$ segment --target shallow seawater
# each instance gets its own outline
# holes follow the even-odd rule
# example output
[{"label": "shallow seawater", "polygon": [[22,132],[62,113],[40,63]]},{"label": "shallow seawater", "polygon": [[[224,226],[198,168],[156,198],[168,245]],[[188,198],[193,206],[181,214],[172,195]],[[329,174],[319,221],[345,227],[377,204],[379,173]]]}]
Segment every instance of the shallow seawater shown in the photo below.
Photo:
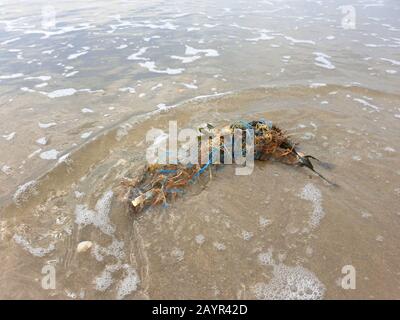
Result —
[{"label": "shallow seawater", "polygon": [[[400,4],[396,1],[359,1],[353,3],[356,17],[354,29],[344,28],[341,5],[348,5],[345,1],[129,1],[58,2],[49,8],[47,1],[36,1],[34,5],[5,1],[0,12],[0,219],[0,298],[115,299],[295,299],[400,298],[400,257],[398,253],[400,218],[400,93]],[[332,169],[318,167],[319,171],[339,185],[336,189],[304,169],[273,162],[257,163],[251,176],[236,176],[231,165],[217,172],[211,181],[189,189],[185,195],[167,207],[154,208],[133,216],[122,199],[121,180],[138,174],[145,163],[146,133],[154,127],[167,131],[169,121],[177,121],[179,128],[194,128],[205,122],[223,126],[235,120],[269,119],[288,131],[301,150],[331,164]],[[352,265],[356,271],[356,290],[346,290],[341,287],[342,267]],[[54,266],[57,287],[46,289],[43,285],[43,266]],[[82,241],[94,243],[88,251],[78,254],[77,245]]]}]

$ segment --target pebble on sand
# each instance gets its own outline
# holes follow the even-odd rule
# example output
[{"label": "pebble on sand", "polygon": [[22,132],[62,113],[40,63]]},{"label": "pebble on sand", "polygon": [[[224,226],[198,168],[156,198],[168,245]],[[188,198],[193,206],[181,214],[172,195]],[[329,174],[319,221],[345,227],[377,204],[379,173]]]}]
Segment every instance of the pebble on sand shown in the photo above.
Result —
[{"label": "pebble on sand", "polygon": [[93,243],[90,241],[83,241],[79,243],[77,247],[77,251],[78,253],[82,253],[87,251],[92,247]]}]

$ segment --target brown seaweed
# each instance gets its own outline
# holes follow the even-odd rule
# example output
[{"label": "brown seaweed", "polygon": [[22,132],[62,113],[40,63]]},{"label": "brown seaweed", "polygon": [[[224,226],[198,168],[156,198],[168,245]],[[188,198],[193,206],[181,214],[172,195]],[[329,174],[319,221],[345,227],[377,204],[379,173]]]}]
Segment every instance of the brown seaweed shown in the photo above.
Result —
[{"label": "brown seaweed", "polygon": [[[196,182],[196,179],[208,169],[211,177],[213,168],[222,164],[210,162],[213,157],[212,150],[215,152],[216,148],[220,153],[220,159],[222,163],[229,150],[224,142],[223,134],[228,132],[232,133],[236,130],[242,130],[242,150],[245,150],[246,136],[251,128],[254,135],[254,159],[259,161],[276,160],[291,165],[296,165],[307,168],[322,179],[332,185],[336,185],[327,179],[321,174],[315,170],[312,159],[319,163],[318,159],[310,155],[306,155],[296,150],[296,144],[291,141],[286,133],[278,127],[264,120],[258,120],[249,122],[241,121],[236,122],[231,125],[220,130],[215,129],[211,124],[207,124],[204,128],[200,128],[199,132],[209,138],[207,144],[200,144],[200,135],[198,145],[199,155],[198,164],[152,164],[145,167],[142,174],[136,181],[124,181],[125,187],[129,188],[129,205],[133,212],[139,212],[146,208],[158,205],[166,205],[177,197],[192,183]],[[206,152],[207,157],[201,157],[202,152]],[[232,158],[236,157],[233,152]],[[212,139],[218,137],[220,139]]]}]

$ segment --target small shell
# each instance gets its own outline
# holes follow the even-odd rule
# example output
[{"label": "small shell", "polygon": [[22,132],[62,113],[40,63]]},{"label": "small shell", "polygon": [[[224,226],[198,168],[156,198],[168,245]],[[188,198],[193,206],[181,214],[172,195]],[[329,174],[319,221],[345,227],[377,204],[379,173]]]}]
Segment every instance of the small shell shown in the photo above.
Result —
[{"label": "small shell", "polygon": [[82,253],[87,251],[92,247],[93,243],[90,241],[83,241],[79,243],[77,247],[77,251],[78,253]]}]

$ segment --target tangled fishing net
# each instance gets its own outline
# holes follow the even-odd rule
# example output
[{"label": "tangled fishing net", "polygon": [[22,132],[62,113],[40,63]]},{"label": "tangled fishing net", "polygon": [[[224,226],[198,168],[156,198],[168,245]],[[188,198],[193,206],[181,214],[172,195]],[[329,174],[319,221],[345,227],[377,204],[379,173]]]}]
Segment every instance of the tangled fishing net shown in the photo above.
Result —
[{"label": "tangled fishing net", "polygon": [[[276,160],[291,165],[298,165],[307,168],[329,183],[333,184],[315,171],[310,159],[318,160],[311,156],[304,155],[296,150],[296,144],[292,142],[284,131],[270,122],[263,120],[249,121],[240,121],[218,130],[209,124],[199,129],[198,143],[189,147],[197,149],[197,163],[185,162],[178,162],[174,164],[162,164],[156,163],[147,165],[137,179],[123,181],[123,185],[128,189],[128,201],[132,212],[139,212],[149,207],[160,205],[166,205],[184,192],[185,188],[194,183],[207,172],[211,179],[213,170],[224,164],[231,163],[241,157],[252,154],[255,160],[261,161]],[[231,147],[236,143],[241,144],[240,152]],[[252,149],[248,147],[248,139],[253,139]],[[239,131],[239,139],[232,141],[226,137],[237,137]]]}]

